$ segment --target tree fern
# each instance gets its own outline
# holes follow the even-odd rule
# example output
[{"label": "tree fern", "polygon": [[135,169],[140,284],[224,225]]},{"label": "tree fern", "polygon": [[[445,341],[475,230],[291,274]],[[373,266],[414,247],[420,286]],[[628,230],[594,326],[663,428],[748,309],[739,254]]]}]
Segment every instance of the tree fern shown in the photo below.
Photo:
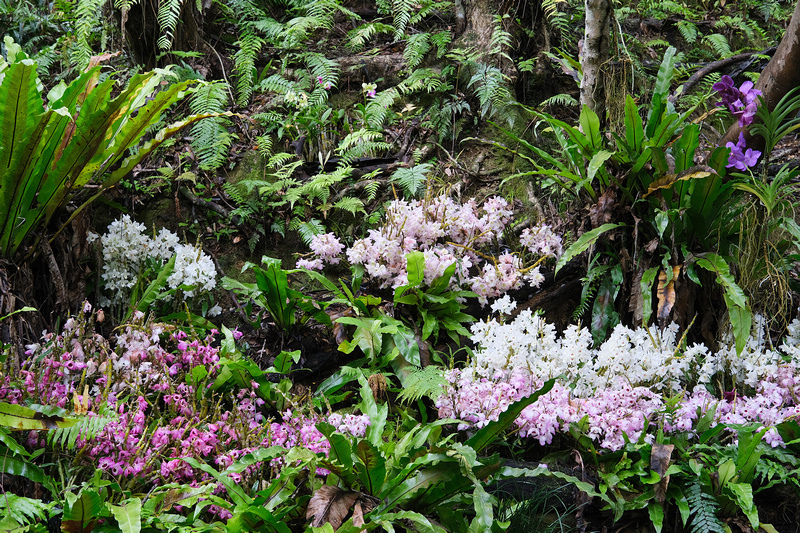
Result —
[{"label": "tree fern", "polygon": [[690,508],[691,533],[725,533],[726,530],[724,524],[717,518],[716,513],[719,508],[719,505],[713,496],[704,492],[700,484],[695,483],[687,487],[685,494]]},{"label": "tree fern", "polygon": [[[193,137],[192,147],[198,158],[199,167],[204,170],[214,170],[224,165],[228,158],[228,153],[233,137],[227,129],[231,121],[223,117],[214,117],[201,120],[192,127],[191,133]],[[192,113],[216,113],[224,111],[228,104],[228,87],[226,82],[215,82],[205,84],[199,87],[192,98],[190,105]]]},{"label": "tree fern", "polygon": [[412,197],[417,195],[424,187],[427,177],[431,170],[431,164],[427,163],[423,163],[409,168],[401,168],[395,171],[391,177],[391,181],[396,182],[401,186],[406,196]]},{"label": "tree fern", "polygon": [[442,393],[448,382],[444,377],[441,368],[435,365],[431,365],[421,369],[415,367],[406,378],[398,398],[402,401],[407,402],[415,402],[423,397],[427,397],[435,401]]}]

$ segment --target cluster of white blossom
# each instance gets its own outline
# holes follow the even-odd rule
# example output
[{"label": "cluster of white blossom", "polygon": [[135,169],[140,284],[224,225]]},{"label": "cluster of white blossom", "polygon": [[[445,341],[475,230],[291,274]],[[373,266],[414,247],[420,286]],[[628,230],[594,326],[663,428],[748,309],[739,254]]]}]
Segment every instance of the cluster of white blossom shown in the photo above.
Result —
[{"label": "cluster of white blossom", "polygon": [[102,277],[106,291],[111,294],[111,298],[101,301],[101,305],[118,304],[127,300],[130,292],[141,276],[149,259],[163,265],[174,255],[176,256],[174,270],[166,282],[172,290],[182,286],[191,288],[183,291],[185,296],[193,296],[196,291],[205,292],[212,290],[216,285],[217,272],[212,259],[201,250],[189,245],[181,244],[179,236],[163,227],[155,237],[149,237],[143,224],[133,221],[129,215],[123,215],[120,219],[113,221],[104,235],[89,234],[90,242],[100,239],[102,245],[103,263]]},{"label": "cluster of white blossom", "polygon": [[[790,336],[779,351],[768,348],[764,338],[762,322],[757,323],[744,351],[738,355],[732,343],[713,354],[701,343],[681,349],[677,325],[673,324],[661,330],[655,326],[633,329],[618,324],[604,344],[592,349],[592,335],[589,329],[570,326],[558,337],[554,325],[525,309],[512,321],[506,324],[494,319],[472,325],[472,339],[476,346],[472,371],[476,377],[492,377],[498,373],[524,369],[539,380],[563,375],[574,386],[573,393],[581,397],[589,397],[598,389],[615,389],[625,384],[632,387],[645,386],[657,391],[681,391],[689,375],[699,383],[707,383],[716,372],[726,372],[737,382],[754,387],[766,376],[775,374],[787,355],[800,367],[800,335]],[[493,307],[494,311],[509,312],[516,305],[504,298]],[[799,321],[790,332],[800,333]]]}]

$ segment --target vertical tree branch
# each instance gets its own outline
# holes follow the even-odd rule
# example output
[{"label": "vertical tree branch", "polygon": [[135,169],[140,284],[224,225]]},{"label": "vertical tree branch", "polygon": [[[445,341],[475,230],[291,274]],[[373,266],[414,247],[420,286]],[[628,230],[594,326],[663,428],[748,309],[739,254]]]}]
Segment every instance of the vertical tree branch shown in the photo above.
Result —
[{"label": "vertical tree branch", "polygon": [[611,6],[610,0],[585,0],[585,34],[581,56],[581,62],[583,74],[580,89],[580,103],[587,106],[598,114],[603,122],[605,113],[605,88],[602,73],[603,67],[609,62]]}]

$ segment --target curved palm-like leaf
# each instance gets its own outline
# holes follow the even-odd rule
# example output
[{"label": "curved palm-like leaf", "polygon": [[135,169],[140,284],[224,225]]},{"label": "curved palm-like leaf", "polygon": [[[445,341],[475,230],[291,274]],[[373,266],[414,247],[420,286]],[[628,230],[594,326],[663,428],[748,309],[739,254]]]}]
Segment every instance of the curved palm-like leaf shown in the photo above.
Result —
[{"label": "curved palm-like leaf", "polygon": [[[58,86],[48,94],[49,106],[45,106],[39,86],[35,62],[26,59],[9,65],[4,71],[0,85],[0,231],[0,257],[12,257],[33,231],[49,221],[56,211],[84,186],[91,182],[100,185],[100,192],[114,185],[149,153],[184,127],[204,118],[221,114],[195,115],[168,126],[124,160],[125,154],[138,144],[147,131],[158,122],[161,113],[190,90],[189,82],[178,83],[154,94],[161,78],[159,74],[152,72],[135,76],[115,99],[110,97],[116,81],[110,78],[98,84],[99,70],[95,67],[80,76],[70,84]],[[87,203],[97,198],[99,193],[90,198]]]}]

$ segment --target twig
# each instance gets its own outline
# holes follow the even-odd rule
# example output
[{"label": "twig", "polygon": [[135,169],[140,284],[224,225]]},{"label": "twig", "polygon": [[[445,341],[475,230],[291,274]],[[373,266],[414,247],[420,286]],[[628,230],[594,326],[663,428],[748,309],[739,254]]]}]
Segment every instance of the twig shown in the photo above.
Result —
[{"label": "twig", "polygon": [[194,205],[200,206],[216,212],[222,216],[228,218],[231,216],[231,212],[224,207],[207,200],[201,199],[184,186],[179,187],[179,192]]}]

